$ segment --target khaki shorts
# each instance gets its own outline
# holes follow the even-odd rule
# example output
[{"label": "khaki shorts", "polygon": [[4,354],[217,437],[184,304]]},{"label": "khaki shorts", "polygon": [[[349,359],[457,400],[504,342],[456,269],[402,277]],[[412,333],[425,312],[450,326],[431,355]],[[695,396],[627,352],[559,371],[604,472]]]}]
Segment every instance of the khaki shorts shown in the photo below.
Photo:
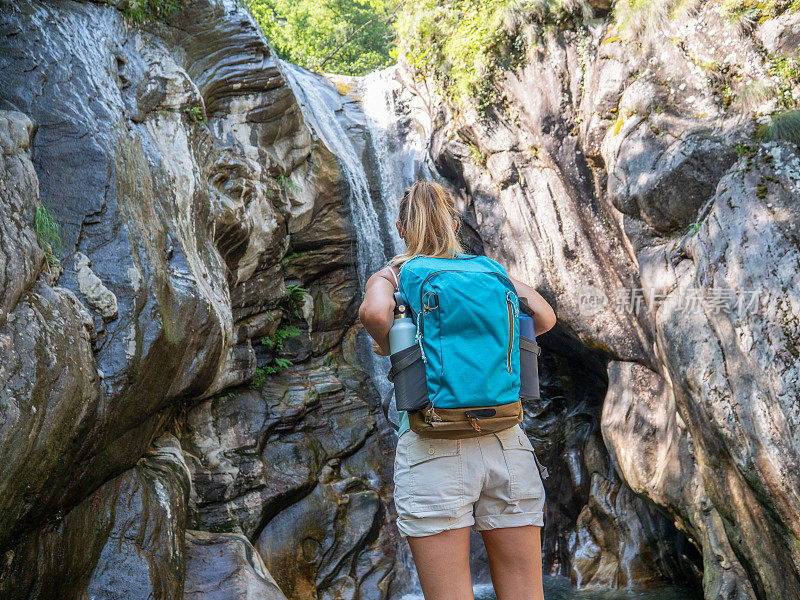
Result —
[{"label": "khaki shorts", "polygon": [[395,504],[398,516],[397,525],[402,536],[429,536],[445,530],[470,526],[477,531],[497,528],[530,525],[543,526],[544,489],[531,443],[519,424],[505,430],[467,439],[434,439],[423,437],[409,429],[399,438],[394,462]]}]

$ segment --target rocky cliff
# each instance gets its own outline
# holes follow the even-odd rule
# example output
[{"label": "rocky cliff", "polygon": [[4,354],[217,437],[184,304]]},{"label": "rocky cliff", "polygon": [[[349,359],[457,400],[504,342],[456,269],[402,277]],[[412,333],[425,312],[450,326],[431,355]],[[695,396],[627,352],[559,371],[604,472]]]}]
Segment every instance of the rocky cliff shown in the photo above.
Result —
[{"label": "rocky cliff", "polygon": [[[347,190],[341,184],[337,158],[310,130],[278,63],[251,16],[234,1],[200,0],[160,21],[136,26],[105,4],[31,1],[2,3],[0,17],[0,138],[2,145],[2,285],[0,395],[0,550],[0,595],[4,598],[384,598],[409,585],[392,526],[390,446],[376,424],[376,391],[355,359],[354,332],[358,293],[347,221]],[[59,224],[63,252],[42,252],[56,245],[37,238],[37,206],[48,207]]]},{"label": "rocky cliff", "polygon": [[[602,2],[593,2],[596,17],[577,26],[546,29],[520,69],[504,72],[499,87],[502,101],[480,113],[466,107],[455,112],[428,91],[437,87],[418,72],[405,84],[428,99],[432,159],[443,178],[451,183],[489,255],[507,264],[512,275],[531,282],[555,307],[561,323],[543,338],[548,390],[525,424],[558,474],[551,486],[546,561],[558,561],[580,583],[618,584],[645,579],[654,571],[679,580],[699,568],[706,598],[800,598],[798,353],[800,157],[794,143],[758,140],[756,128],[787,97],[792,104],[800,95],[796,74],[783,78],[775,65],[798,60],[800,14],[792,11],[750,26],[723,18],[721,3],[695,3],[696,9],[639,36],[623,31]],[[558,434],[546,426],[566,419]]]},{"label": "rocky cliff", "polygon": [[[471,246],[498,259],[548,297],[560,317],[557,328],[541,338],[542,401],[526,406],[526,427],[549,468],[545,567],[582,585],[618,586],[701,581],[707,598],[772,598],[800,596],[797,374],[800,163],[795,145],[753,141],[753,114],[769,109],[729,103],[726,90],[768,77],[769,60],[797,44],[798,19],[789,13],[749,31],[730,26],[711,4],[648,40],[622,35],[602,8],[583,28],[552,30],[524,65],[501,82],[504,103],[484,113],[451,110],[404,66],[363,79],[319,77],[278,61],[250,15],[234,0],[196,0],[163,19],[137,26],[103,2],[23,0],[0,3],[0,234],[0,347],[0,596],[4,598],[379,599],[398,597],[413,587],[407,554],[392,522],[391,467],[394,439],[377,410],[380,368],[362,350],[356,310],[364,275],[393,252],[391,225],[398,189],[417,176],[439,178],[457,194]],[[60,244],[51,236],[43,206],[60,226]],[[758,292],[756,302],[735,303],[739,292]],[[369,111],[376,88],[388,103]]]}]

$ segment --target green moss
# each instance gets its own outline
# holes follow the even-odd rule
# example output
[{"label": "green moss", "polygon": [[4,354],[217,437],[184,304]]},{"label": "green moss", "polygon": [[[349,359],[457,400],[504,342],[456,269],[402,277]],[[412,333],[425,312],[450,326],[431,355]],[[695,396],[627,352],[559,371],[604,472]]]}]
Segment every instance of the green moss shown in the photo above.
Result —
[{"label": "green moss", "polygon": [[142,23],[150,21],[163,20],[182,6],[185,0],[106,0],[108,4],[118,9],[125,17],[134,22],[138,23]]},{"label": "green moss", "polygon": [[741,23],[752,25],[761,22],[777,17],[787,11],[796,11],[800,10],[800,0],[723,0],[720,4],[720,11],[730,22]]},{"label": "green moss", "polygon": [[39,206],[36,210],[34,220],[34,228],[37,238],[38,243],[44,252],[49,267],[55,268],[61,264],[59,258],[62,251],[62,241],[60,235],[60,227],[51,211],[46,206]]}]

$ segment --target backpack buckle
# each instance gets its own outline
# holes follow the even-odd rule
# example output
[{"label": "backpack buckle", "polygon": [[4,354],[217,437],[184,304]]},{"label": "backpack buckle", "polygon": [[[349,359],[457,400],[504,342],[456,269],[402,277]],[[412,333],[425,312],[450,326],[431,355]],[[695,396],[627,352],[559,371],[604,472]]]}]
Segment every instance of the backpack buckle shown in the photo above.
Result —
[{"label": "backpack buckle", "polygon": [[434,410],[434,406],[432,403],[425,409],[424,416],[425,422],[429,424],[433,422],[441,422],[442,418],[437,414],[436,414]]}]

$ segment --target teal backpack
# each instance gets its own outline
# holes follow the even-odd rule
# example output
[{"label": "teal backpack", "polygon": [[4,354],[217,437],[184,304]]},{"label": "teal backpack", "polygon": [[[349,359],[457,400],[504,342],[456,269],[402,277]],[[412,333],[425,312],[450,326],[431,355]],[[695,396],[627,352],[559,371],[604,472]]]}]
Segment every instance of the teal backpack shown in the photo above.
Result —
[{"label": "teal backpack", "polygon": [[425,366],[428,398],[433,406],[443,409],[494,406],[518,401],[520,389],[519,300],[515,288],[503,266],[486,256],[461,255],[453,259],[418,256],[407,261],[400,270],[399,290],[410,311],[417,330],[417,340]]}]

